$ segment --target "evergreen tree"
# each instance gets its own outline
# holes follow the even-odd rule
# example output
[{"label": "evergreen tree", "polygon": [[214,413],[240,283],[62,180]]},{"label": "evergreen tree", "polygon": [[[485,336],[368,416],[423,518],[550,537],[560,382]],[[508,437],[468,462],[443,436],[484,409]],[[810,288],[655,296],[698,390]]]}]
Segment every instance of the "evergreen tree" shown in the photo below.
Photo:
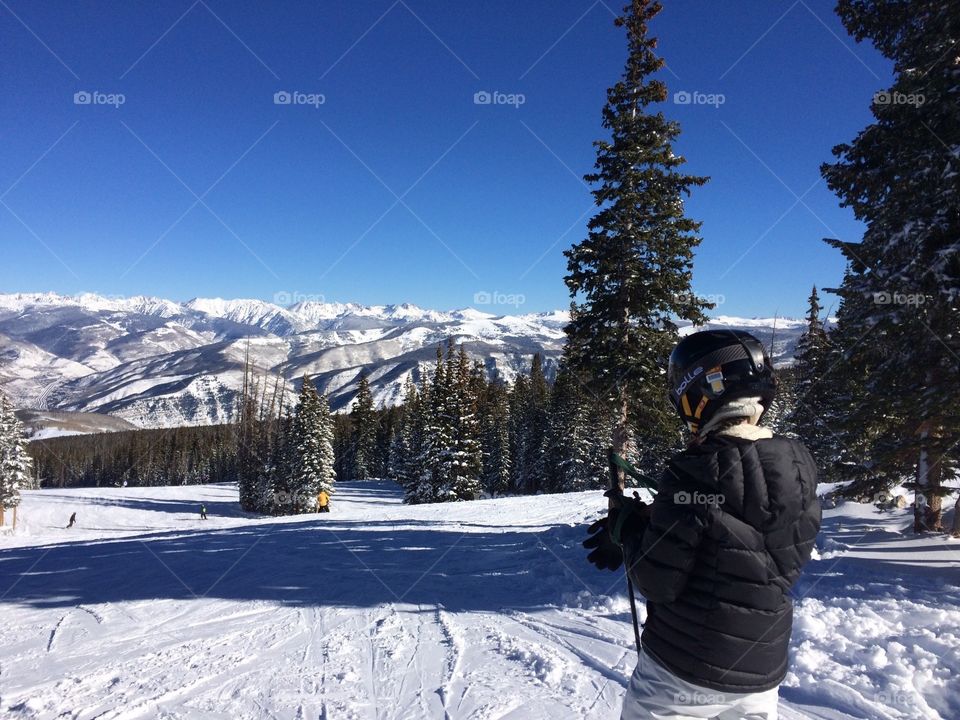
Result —
[{"label": "evergreen tree", "polygon": [[0,393],[0,517],[5,516],[6,511],[17,508],[21,500],[20,491],[30,486],[32,462],[26,450],[26,442],[23,428],[12,406],[4,394]]},{"label": "evergreen tree", "polygon": [[511,473],[510,435],[511,420],[510,415],[509,394],[506,387],[498,383],[491,383],[486,388],[480,422],[480,429],[482,441],[482,472],[481,479],[484,490],[492,496],[501,495],[509,489]]},{"label": "evergreen tree", "polygon": [[544,374],[542,356],[538,353],[533,355],[529,379],[529,387],[528,406],[526,410],[526,429],[527,437],[524,443],[524,456],[522,460],[523,476],[521,480],[524,493],[533,494],[541,490],[546,476],[546,469],[544,453],[549,415],[550,387]]},{"label": "evergreen tree", "polygon": [[333,432],[332,419],[326,397],[318,395],[315,385],[308,376],[304,376],[293,423],[291,443],[295,457],[293,477],[289,483],[291,500],[290,511],[294,513],[313,512],[316,508],[317,494],[322,491],[332,494],[334,479]]},{"label": "evergreen tree", "polygon": [[453,365],[453,380],[450,405],[454,431],[452,451],[452,470],[448,496],[458,500],[466,500],[479,498],[481,490],[480,476],[482,467],[482,453],[478,412],[479,399],[475,394],[477,384],[465,348],[461,345],[456,355],[456,361]]},{"label": "evergreen tree", "polygon": [[843,304],[838,314],[846,342],[839,351],[864,392],[856,406],[857,416],[884,419],[881,427],[865,427],[858,435],[882,475],[896,479],[912,474],[916,491],[915,530],[941,530],[942,479],[955,471],[957,462],[952,450],[960,438],[960,412],[950,398],[955,384],[960,346],[960,191],[956,152],[960,142],[960,52],[955,44],[960,30],[960,15],[953,4],[930,0],[840,0],[837,11],[846,28],[859,42],[867,39],[894,64],[895,84],[886,92],[875,96],[871,109],[875,120],[850,143],[835,147],[836,162],[821,168],[829,186],[867,227],[861,243],[829,241],[843,252],[850,266],[839,293]]},{"label": "evergreen tree", "polygon": [[352,423],[352,445],[351,478],[357,480],[365,480],[371,478],[375,474],[376,454],[377,420],[372,396],[366,372],[361,372],[351,417]]},{"label": "evergreen tree", "polygon": [[412,488],[407,495],[407,502],[424,503],[436,501],[441,487],[448,485],[449,459],[449,452],[453,436],[448,416],[449,398],[450,393],[447,369],[445,365],[443,347],[438,345],[436,352],[436,362],[432,381],[428,384],[425,378],[421,390],[422,438]]},{"label": "evergreen tree", "polygon": [[[831,378],[827,377],[831,370],[832,356],[828,335],[820,315],[822,308],[815,285],[808,299],[807,327],[797,343],[795,354],[795,363],[790,373],[778,373],[778,395],[786,399],[791,395],[792,407],[787,422],[790,433],[802,439],[817,460],[823,477],[829,476],[836,461],[836,433],[825,420],[829,415],[829,406],[831,390]],[[767,423],[771,424],[774,418],[768,418]]]},{"label": "evergreen tree", "polygon": [[394,478],[407,492],[413,486],[413,480],[411,476],[416,474],[411,460],[419,453],[419,448],[415,448],[415,434],[419,411],[420,398],[411,374],[406,377],[404,384],[403,400],[395,434],[392,440],[391,465],[388,471],[388,477]]},{"label": "evergreen tree", "polygon": [[564,278],[573,299],[568,333],[567,358],[573,370],[584,373],[596,398],[614,405],[616,421],[611,437],[613,449],[626,456],[632,427],[641,434],[645,461],[678,441],[674,418],[665,401],[664,367],[677,337],[676,318],[703,323],[706,305],[691,292],[692,251],[699,243],[699,223],[685,217],[683,201],[693,186],[703,185],[708,179],[679,171],[686,159],[675,154],[672,146],[681,131],[679,125],[651,107],[667,99],[667,88],[661,80],[651,77],[665,65],[655,52],[656,39],[648,36],[648,23],[662,8],[657,0],[633,0],[615,24],[626,29],[629,51],[623,78],[608,90],[602,121],[611,138],[594,143],[597,149],[596,172],[584,178],[596,187],[592,193],[599,211],[588,223],[588,237],[564,253],[568,260],[568,275]]},{"label": "evergreen tree", "polygon": [[438,374],[442,374],[442,349],[438,347],[437,352],[438,360],[434,374],[434,383],[430,382],[427,373],[421,374],[421,381],[410,421],[411,445],[410,454],[404,466],[404,474],[406,491],[405,502],[414,503],[432,502],[434,498],[432,478],[437,461],[436,455],[437,451],[434,399],[434,389]]},{"label": "evergreen tree", "polygon": [[509,436],[510,454],[512,461],[510,469],[510,487],[515,492],[521,492],[525,489],[527,476],[526,462],[529,455],[527,447],[530,438],[527,431],[530,412],[530,390],[528,377],[518,374],[509,393]]},{"label": "evergreen tree", "polygon": [[329,399],[326,394],[320,394],[317,400],[316,415],[317,421],[316,432],[319,443],[319,455],[317,492],[326,492],[329,496],[335,492],[334,486],[336,479],[335,465],[336,461],[334,450],[334,419],[330,409]]}]

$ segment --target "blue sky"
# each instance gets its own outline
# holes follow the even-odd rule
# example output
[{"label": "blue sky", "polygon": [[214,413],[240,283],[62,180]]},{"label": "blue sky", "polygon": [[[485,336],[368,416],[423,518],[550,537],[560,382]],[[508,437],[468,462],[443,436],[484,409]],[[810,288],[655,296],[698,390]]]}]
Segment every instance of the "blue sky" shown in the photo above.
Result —
[{"label": "blue sky", "polygon": [[[441,0],[338,0],[321,2],[182,0],[148,3],[2,0],[0,9],[0,233],[0,291],[98,292],[110,295],[152,294],[182,300],[197,296],[317,299],[371,303],[411,302],[441,309],[470,306],[504,313],[567,307],[562,250],[582,238],[593,206],[581,176],[592,168],[605,90],[621,74],[625,53],[624,34],[611,23],[620,3],[583,0],[452,2]],[[687,157],[689,171],[713,178],[687,202],[688,214],[704,223],[693,276],[695,291],[722,301],[713,314],[801,316],[811,284],[834,286],[844,270],[840,257],[820,241],[825,235],[857,239],[863,229],[819,179],[819,164],[868,122],[871,95],[890,84],[890,65],[869,46],[855,44],[833,15],[833,0],[734,0],[728,3],[664,0],[665,9],[654,22],[671,97],[662,110],[684,127],[677,150]],[[475,104],[476,92],[522,95],[523,104]],[[723,104],[675,103],[677,92],[723,95]],[[274,93],[297,91],[295,102],[277,105]],[[515,305],[484,306],[488,298]]]}]

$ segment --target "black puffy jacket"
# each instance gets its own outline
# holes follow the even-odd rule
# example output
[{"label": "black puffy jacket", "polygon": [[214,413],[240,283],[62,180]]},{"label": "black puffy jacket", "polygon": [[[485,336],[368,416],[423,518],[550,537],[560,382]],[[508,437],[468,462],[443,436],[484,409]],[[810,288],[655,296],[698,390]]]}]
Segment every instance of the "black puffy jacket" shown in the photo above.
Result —
[{"label": "black puffy jacket", "polygon": [[647,601],[648,615],[642,637],[643,648],[674,674],[695,684],[725,692],[758,692],[777,686],[785,677],[792,624],[792,603],[789,592],[810,556],[820,524],[821,510],[816,494],[816,466],[808,450],[798,441],[777,437],[752,441],[722,435],[708,437],[704,442],[675,456],[663,476],[648,522],[639,533],[623,539],[631,576]]}]

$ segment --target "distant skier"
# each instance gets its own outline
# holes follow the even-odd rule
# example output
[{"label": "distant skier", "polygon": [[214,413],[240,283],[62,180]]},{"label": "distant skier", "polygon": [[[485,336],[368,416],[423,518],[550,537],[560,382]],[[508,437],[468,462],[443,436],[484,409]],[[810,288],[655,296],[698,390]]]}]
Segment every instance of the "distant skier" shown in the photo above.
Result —
[{"label": "distant skier", "polygon": [[327,513],[330,511],[329,504],[329,497],[328,493],[324,491],[320,491],[317,497],[318,511],[322,513]]},{"label": "distant skier", "polygon": [[200,519],[202,520],[206,520],[207,518],[207,513],[206,508],[204,504],[201,504],[200,509]]},{"label": "distant skier", "polygon": [[70,517],[68,522],[67,529],[71,528],[75,525],[76,521],[76,512],[73,512]]},{"label": "distant skier", "polygon": [[630,577],[647,600],[647,619],[642,636],[640,658],[624,699],[622,720],[649,718],[706,718],[772,720],[777,717],[778,689],[787,671],[793,609],[789,592],[811,554],[821,521],[815,462],[800,442],[776,436],[757,424],[775,396],[776,383],[769,358],[759,340],[742,331],[703,331],[684,338],[671,353],[668,374],[670,401],[694,437],[690,446],[671,460],[651,506],[616,494],[613,510],[590,528],[588,561],[614,571],[627,558]]}]

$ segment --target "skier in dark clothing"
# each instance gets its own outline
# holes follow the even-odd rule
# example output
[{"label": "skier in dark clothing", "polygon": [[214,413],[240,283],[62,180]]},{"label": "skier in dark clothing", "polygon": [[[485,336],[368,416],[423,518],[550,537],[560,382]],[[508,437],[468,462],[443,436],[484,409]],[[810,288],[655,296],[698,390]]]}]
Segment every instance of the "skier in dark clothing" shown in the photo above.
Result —
[{"label": "skier in dark clothing", "polygon": [[73,512],[70,517],[69,520],[68,524],[67,529],[72,528],[76,522],[76,512]]},{"label": "skier in dark clothing", "polygon": [[622,718],[705,718],[773,720],[777,717],[778,687],[786,674],[792,622],[791,589],[811,554],[821,519],[815,464],[807,449],[796,440],[777,437],[757,424],[773,398],[776,385],[770,360],[759,340],[742,331],[703,331],[684,338],[673,351],[668,372],[671,402],[694,438],[689,447],[671,460],[651,506],[617,495],[608,516],[589,528],[593,535],[583,544],[592,550],[588,559],[599,567],[616,570],[626,558],[629,575],[647,601],[647,618],[641,641],[641,656],[625,697]]},{"label": "skier in dark clothing", "polygon": [[207,514],[206,509],[204,504],[201,504],[200,509],[200,517],[203,521],[207,519]]}]

